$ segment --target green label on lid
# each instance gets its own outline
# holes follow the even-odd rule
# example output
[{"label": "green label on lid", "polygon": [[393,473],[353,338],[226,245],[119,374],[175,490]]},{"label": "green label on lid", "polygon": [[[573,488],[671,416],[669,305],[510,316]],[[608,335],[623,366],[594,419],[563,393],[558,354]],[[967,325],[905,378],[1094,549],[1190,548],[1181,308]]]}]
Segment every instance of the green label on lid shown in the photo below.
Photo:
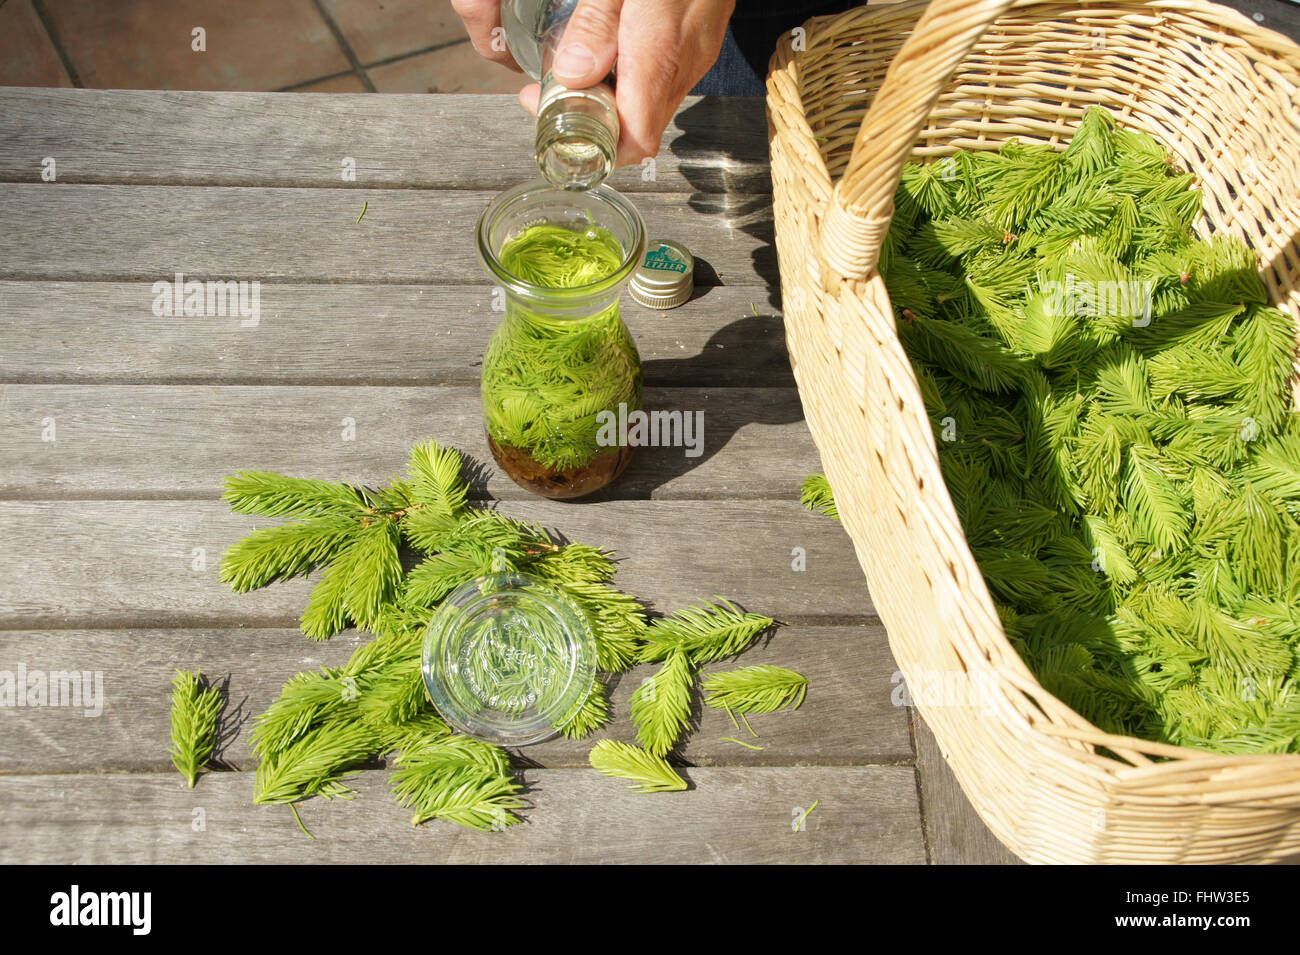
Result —
[{"label": "green label on lid", "polygon": [[685,261],[678,251],[666,245],[661,245],[656,249],[651,250],[646,253],[643,267],[647,269],[669,271],[685,273],[687,268]]}]

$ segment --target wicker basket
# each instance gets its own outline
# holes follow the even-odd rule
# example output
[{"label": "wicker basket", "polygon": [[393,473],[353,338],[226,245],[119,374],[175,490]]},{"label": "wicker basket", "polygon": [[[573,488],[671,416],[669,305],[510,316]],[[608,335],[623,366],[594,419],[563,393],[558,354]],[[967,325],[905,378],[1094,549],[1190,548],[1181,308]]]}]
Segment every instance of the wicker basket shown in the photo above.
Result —
[{"label": "wicker basket", "polygon": [[1300,316],[1300,47],[1229,9],[1197,0],[1071,4],[998,0],[936,0],[878,5],[811,21],[773,57],[768,93],[777,241],[789,349],[808,422],[900,669],[912,688],[945,674],[964,673],[965,701],[918,705],[975,809],[1013,852],[1030,862],[1208,863],[1276,860],[1300,851],[1300,755],[1227,756],[1102,733],[1041,688],[1008,641],[941,477],[933,434],[875,262],[903,165],[911,158],[941,157],[961,148],[994,149],[1013,136],[1065,145],[1087,106],[1100,103],[1122,123],[1158,137],[1199,177],[1205,198],[1204,234],[1223,229],[1251,243],[1275,303]]}]

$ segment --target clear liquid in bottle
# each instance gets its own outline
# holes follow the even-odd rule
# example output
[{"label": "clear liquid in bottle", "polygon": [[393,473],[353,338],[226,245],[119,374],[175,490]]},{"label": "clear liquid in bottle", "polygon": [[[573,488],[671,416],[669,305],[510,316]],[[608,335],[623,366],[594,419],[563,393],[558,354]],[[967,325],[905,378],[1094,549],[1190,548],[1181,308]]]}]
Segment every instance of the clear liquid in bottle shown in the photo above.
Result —
[{"label": "clear liquid in bottle", "polygon": [[586,190],[602,183],[615,166],[620,128],[615,104],[613,72],[593,88],[573,90],[555,81],[551,65],[578,0],[503,0],[501,11],[507,45],[519,66],[541,85],[535,145],[538,166],[546,180],[569,190]]}]

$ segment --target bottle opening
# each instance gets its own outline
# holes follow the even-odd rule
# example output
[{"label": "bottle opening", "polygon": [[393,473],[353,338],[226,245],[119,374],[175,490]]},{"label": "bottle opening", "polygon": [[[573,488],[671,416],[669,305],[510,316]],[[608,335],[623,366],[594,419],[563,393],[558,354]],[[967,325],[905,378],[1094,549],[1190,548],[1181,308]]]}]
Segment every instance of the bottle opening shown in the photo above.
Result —
[{"label": "bottle opening", "polygon": [[603,182],[610,172],[610,164],[607,156],[591,141],[580,137],[572,137],[554,142],[543,152],[539,154],[539,168],[548,180],[563,188],[584,192]]},{"label": "bottle opening", "polygon": [[553,84],[544,96],[539,110],[535,148],[539,169],[547,180],[565,189],[577,191],[591,189],[604,181],[616,164],[619,125],[612,90],[604,85],[584,90],[572,90]]},{"label": "bottle opening", "polygon": [[[597,310],[592,302],[594,296],[616,297],[619,290],[639,263],[645,248],[644,224],[637,210],[625,197],[603,185],[584,191],[565,189],[545,181],[536,181],[512,188],[496,197],[481,214],[477,228],[479,258],[491,277],[510,294],[545,305],[549,309],[560,309],[568,306],[591,313]],[[564,228],[580,234],[596,229],[608,234],[621,248],[622,260],[617,267],[604,277],[589,284],[564,288],[546,287],[532,280],[537,276],[520,275],[502,259],[502,251],[510,241],[530,228],[542,223]]]}]

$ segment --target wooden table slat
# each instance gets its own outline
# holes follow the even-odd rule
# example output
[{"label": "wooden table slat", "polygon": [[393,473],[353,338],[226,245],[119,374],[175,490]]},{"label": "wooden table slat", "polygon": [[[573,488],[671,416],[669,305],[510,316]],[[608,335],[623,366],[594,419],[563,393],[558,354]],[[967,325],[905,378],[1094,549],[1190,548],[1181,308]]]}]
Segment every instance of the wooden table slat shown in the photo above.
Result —
[{"label": "wooden table slat", "polygon": [[[381,187],[453,190],[499,190],[540,176],[533,158],[535,123],[512,97],[496,95],[293,95],[251,92],[110,91],[0,88],[0,181],[41,182],[44,158],[53,157],[58,182],[193,185],[264,185],[327,188]],[[767,127],[761,98],[689,97],[664,133],[661,150],[653,165],[640,164],[616,171],[609,183],[621,192],[769,193]],[[351,158],[354,179],[344,178],[344,160]]]},{"label": "wooden table slat", "polygon": [[[246,629],[212,630],[0,631],[0,671],[16,674],[21,663],[27,672],[91,674],[88,685],[102,684],[102,695],[74,700],[78,705],[23,706],[0,710],[0,774],[108,771],[169,771],[170,682],[176,668],[199,669],[213,681],[229,680],[225,725],[236,733],[219,755],[226,765],[246,771],[257,765],[247,746],[253,719],[272,703],[285,681],[300,672],[341,665],[371,636],[352,630],[323,643],[312,642],[296,629]],[[783,628],[738,658],[707,666],[704,675],[741,666],[768,664],[792,667],[811,679],[809,692],[800,709],[751,717],[758,738],[734,727],[726,712],[701,705],[697,694],[694,720],[699,720],[682,744],[678,755],[691,765],[861,765],[911,762],[913,755],[906,707],[892,705],[891,658],[880,625],[837,627],[797,625]],[[628,717],[628,698],[657,667],[644,665],[612,678],[613,723],[584,740],[557,739],[518,749],[519,759],[547,768],[584,767],[594,741],[608,737],[634,743],[634,729]],[[764,748],[758,752],[723,740],[731,736]]]},{"label": "wooden table slat", "polygon": [[[388,793],[387,771],[367,771],[352,780],[359,797],[350,801],[310,800],[299,809],[315,840],[299,831],[287,806],[252,806],[252,778],[243,772],[208,775],[191,791],[178,774],[0,776],[0,863],[376,863],[925,863],[912,767],[703,768],[686,770],[694,789],[679,793],[638,794],[590,769],[537,770],[524,773],[532,808],[524,812],[527,823],[485,834],[435,820],[417,829]],[[798,832],[792,823],[816,800],[821,801]]]},{"label": "wooden table slat", "polygon": [[[128,383],[361,384],[413,385],[478,384],[483,350],[502,313],[493,310],[492,289],[487,285],[447,286],[263,284],[260,290],[260,314],[256,325],[244,325],[242,317],[157,317],[152,312],[154,294],[149,283],[50,282],[0,282],[0,382]],[[760,287],[703,286],[690,303],[666,312],[648,309],[623,296],[622,313],[641,354],[647,385],[794,387],[781,318]]]},{"label": "wooden table slat", "polygon": [[[121,501],[0,501],[0,539],[20,543],[0,549],[0,629],[202,626],[295,626],[315,581],[299,578],[245,594],[234,594],[216,578],[220,556],[237,538],[280,521],[234,514],[220,501],[125,500]],[[615,583],[665,613],[715,593],[783,621],[845,622],[869,620],[874,614],[849,538],[835,521],[806,511],[795,501],[608,501],[582,504],[534,500],[504,502],[501,511],[556,529],[573,540],[613,550],[620,561]]]},{"label": "wooden table slat", "polygon": [[[178,272],[187,280],[457,285],[489,283],[476,256],[476,220],[495,193],[474,191],[139,186],[135,185],[0,184],[0,279],[172,281]],[[685,244],[696,258],[698,285],[776,286],[776,256],[771,241],[771,206],[768,197],[703,197],[700,201],[684,195],[642,194],[634,199],[651,239],[670,238]]]},{"label": "wooden table slat", "polygon": [[[432,438],[491,466],[486,490],[495,498],[535,499],[495,467],[484,435],[478,386],[344,387],[0,385],[0,457],[9,463],[0,474],[0,497],[221,495],[223,477],[241,468],[271,470],[374,486],[404,470],[409,447]],[[627,472],[603,495],[624,498],[797,498],[802,478],[820,465],[795,389],[645,389],[645,408],[691,416],[691,445],[637,448]]]}]

